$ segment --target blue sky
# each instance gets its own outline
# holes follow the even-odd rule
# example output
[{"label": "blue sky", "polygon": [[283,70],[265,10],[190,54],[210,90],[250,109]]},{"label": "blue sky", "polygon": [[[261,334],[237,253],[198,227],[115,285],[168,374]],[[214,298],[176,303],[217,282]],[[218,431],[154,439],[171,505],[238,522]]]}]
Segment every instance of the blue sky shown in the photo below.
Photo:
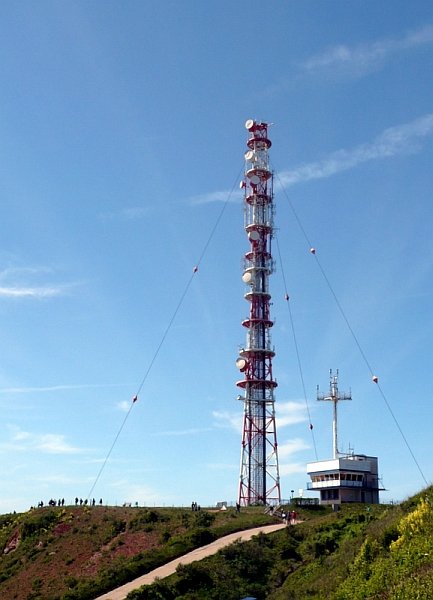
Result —
[{"label": "blue sky", "polygon": [[[383,500],[400,500],[433,479],[431,463],[433,298],[432,188],[433,112],[433,5],[427,1],[357,1],[251,2],[47,1],[3,2],[0,8],[0,156],[1,160],[0,279],[0,450],[1,478],[0,511],[23,510],[43,499],[87,497],[142,382],[143,386],[91,495],[110,503],[137,502],[148,505],[210,504],[236,498],[239,474],[242,404],[237,401],[235,358],[246,337],[240,322],[247,314],[241,265],[247,247],[238,183],[242,172],[246,138],[245,119],[254,118],[271,122],[271,162],[276,174],[276,228],[282,262],[272,277],[277,421],[283,497],[307,486],[306,463],[315,459],[289,316],[284,298],[286,278],[318,456],[322,459],[332,456],[331,407],[315,401],[317,383],[325,392],[330,369],[340,370],[340,389],[352,391],[353,400],[340,405],[340,447],[378,456],[384,487]],[[310,243],[367,358],[421,468],[417,469],[309,247]],[[170,328],[166,330],[186,289],[186,294]]]}]

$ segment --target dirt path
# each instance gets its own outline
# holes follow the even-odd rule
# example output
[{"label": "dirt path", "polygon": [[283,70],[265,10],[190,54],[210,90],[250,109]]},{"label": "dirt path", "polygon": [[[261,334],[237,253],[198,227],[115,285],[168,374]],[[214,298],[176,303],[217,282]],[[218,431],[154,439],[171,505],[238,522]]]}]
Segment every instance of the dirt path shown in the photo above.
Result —
[{"label": "dirt path", "polygon": [[197,549],[162,566],[118,588],[95,599],[96,600],[125,600],[128,593],[144,585],[148,585],[154,582],[157,578],[162,579],[174,573],[178,564],[187,564],[201,560],[206,557],[214,554],[223,547],[237,540],[244,541],[248,541],[254,536],[261,532],[268,534],[287,526],[283,524],[275,524],[256,528],[231,534],[221,538],[203,547]]}]

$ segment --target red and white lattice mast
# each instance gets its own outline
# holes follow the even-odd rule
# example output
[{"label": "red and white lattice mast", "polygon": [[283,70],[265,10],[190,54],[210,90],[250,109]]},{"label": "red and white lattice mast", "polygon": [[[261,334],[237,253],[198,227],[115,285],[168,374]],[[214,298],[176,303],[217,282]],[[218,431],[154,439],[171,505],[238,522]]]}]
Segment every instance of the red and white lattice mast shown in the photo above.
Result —
[{"label": "red and white lattice mast", "polygon": [[238,503],[243,506],[277,504],[281,501],[276,431],[274,389],[278,386],[272,375],[272,359],[275,353],[271,346],[270,329],[273,325],[270,315],[269,277],[273,270],[271,243],[273,232],[273,175],[269,167],[268,151],[272,144],[268,136],[268,124],[247,119],[245,126],[249,133],[247,142],[248,150],[245,154],[245,174],[241,186],[244,190],[245,229],[250,246],[244,257],[244,272],[242,278],[247,287],[245,298],[250,304],[249,315],[241,324],[247,329],[246,348],[241,348],[236,363],[244,378],[235,384],[244,390],[244,411]]}]

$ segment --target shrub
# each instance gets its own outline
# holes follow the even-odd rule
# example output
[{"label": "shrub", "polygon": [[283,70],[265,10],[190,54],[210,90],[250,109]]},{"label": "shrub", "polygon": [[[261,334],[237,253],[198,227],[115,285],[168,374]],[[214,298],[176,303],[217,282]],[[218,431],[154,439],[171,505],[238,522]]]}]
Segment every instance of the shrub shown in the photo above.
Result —
[{"label": "shrub", "polygon": [[34,536],[35,534],[49,530],[57,520],[57,514],[53,511],[44,511],[34,515],[30,518],[23,522],[20,528],[21,533],[21,537],[23,541],[28,538]]}]

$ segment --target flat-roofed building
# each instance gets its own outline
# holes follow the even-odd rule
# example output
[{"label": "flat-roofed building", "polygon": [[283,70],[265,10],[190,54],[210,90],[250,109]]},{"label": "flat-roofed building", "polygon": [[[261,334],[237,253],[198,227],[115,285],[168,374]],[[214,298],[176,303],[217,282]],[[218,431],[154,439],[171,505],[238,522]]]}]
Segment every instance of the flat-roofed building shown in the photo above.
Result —
[{"label": "flat-roofed building", "polygon": [[307,472],[311,479],[307,486],[307,490],[320,492],[320,503],[336,505],[349,502],[370,503],[374,504],[379,503],[379,488],[378,458],[352,452],[344,453],[339,450],[338,435],[337,406],[340,401],[352,399],[351,393],[341,393],[338,388],[338,371],[334,375],[331,369],[330,374],[330,388],[328,394],[317,393],[317,400],[332,402],[333,408],[333,459],[318,461],[307,464]]},{"label": "flat-roofed building", "polygon": [[307,470],[311,480],[307,485],[307,490],[320,492],[320,504],[339,504],[349,502],[370,503],[374,504],[379,503],[379,491],[378,458],[359,454],[339,456],[333,459],[314,462],[307,464]]}]

